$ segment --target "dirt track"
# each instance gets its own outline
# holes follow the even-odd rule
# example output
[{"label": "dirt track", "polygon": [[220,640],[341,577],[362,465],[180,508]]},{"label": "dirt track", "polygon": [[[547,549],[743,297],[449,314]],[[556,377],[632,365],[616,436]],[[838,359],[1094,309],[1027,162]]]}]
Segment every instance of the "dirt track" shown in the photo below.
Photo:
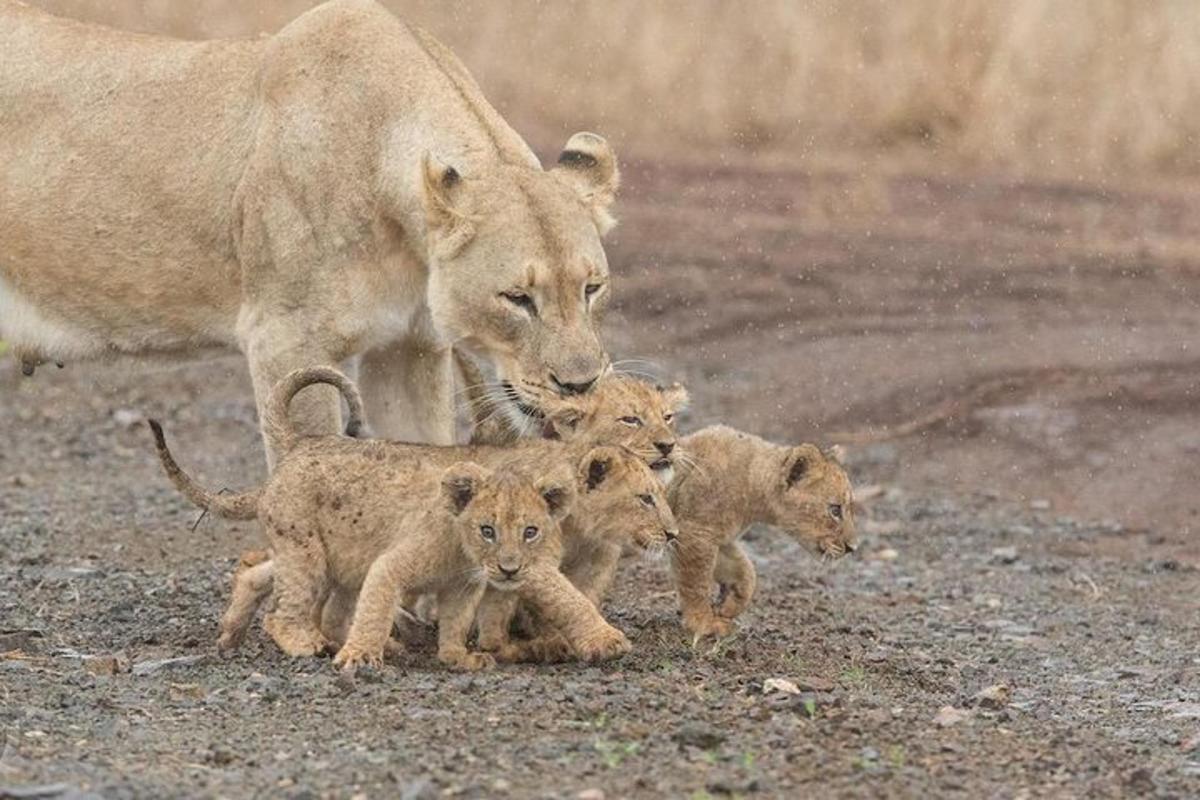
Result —
[{"label": "dirt track", "polygon": [[[657,361],[662,375],[686,379],[694,394],[692,426],[719,419],[784,440],[868,432],[916,421],[912,435],[850,448],[858,484],[880,486],[862,555],[826,571],[778,536],[756,535],[750,544],[762,574],[761,595],[735,639],[694,650],[680,634],[662,564],[629,563],[609,615],[635,639],[635,655],[603,668],[506,669],[479,678],[446,674],[425,651],[346,695],[325,663],[287,664],[259,634],[230,662],[211,655],[212,633],[237,551],[256,541],[253,528],[207,520],[190,533],[194,513],[159,475],[140,415],[163,418],[182,461],[212,483],[241,487],[262,475],[248,382],[236,356],[178,365],[74,365],[24,381],[10,364],[0,374],[0,682],[0,798],[8,787],[58,783],[107,796],[219,795],[569,797],[594,788],[616,797],[736,795],[1185,796],[1200,794],[1200,556],[1194,476],[1199,473],[1200,192],[1184,186],[1154,193],[957,176],[876,178],[742,167],[711,171],[630,163],[622,225],[612,247],[619,303],[610,326],[614,353]],[[1010,701],[986,709],[971,697],[998,683],[1012,688]],[[801,695],[763,691],[768,678],[795,682]],[[932,721],[944,705],[966,713],[945,728]]]}]

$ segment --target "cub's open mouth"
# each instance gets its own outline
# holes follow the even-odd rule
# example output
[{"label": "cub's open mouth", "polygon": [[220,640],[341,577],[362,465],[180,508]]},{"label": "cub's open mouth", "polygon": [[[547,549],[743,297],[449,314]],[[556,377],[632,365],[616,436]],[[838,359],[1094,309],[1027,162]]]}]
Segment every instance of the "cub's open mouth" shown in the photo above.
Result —
[{"label": "cub's open mouth", "polygon": [[667,458],[661,458],[649,464],[650,468],[654,470],[663,470],[671,468],[672,464]]},{"label": "cub's open mouth", "polygon": [[504,381],[501,385],[507,399],[523,414],[534,419],[543,419],[545,415],[540,409],[524,400],[520,394],[510,382]]}]

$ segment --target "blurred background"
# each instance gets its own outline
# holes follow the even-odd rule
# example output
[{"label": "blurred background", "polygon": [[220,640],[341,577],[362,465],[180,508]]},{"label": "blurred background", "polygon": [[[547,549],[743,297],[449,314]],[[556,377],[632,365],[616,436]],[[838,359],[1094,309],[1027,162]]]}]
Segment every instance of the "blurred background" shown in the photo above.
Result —
[{"label": "blurred background", "polygon": [[[1116,555],[1148,546],[1200,561],[1192,536],[1200,516],[1193,481],[1200,472],[1200,181],[1200,10],[1191,2],[1120,0],[980,0],[684,2],[463,2],[387,0],[395,12],[430,29],[462,58],[498,109],[550,163],[570,132],[591,128],[611,138],[627,175],[610,252],[618,282],[611,340],[619,356],[646,358],[660,375],[687,381],[695,399],[691,425],[722,420],[777,439],[847,442],[860,481],[890,489],[982,493],[1018,500],[1041,513],[1110,520],[1113,535],[1095,545]],[[33,0],[56,13],[135,30],[192,38],[258,35],[276,30],[314,3],[219,0]],[[236,357],[221,362],[247,415],[249,389]],[[126,391],[134,373],[112,378],[111,393]],[[250,464],[258,443],[244,444]]]}]

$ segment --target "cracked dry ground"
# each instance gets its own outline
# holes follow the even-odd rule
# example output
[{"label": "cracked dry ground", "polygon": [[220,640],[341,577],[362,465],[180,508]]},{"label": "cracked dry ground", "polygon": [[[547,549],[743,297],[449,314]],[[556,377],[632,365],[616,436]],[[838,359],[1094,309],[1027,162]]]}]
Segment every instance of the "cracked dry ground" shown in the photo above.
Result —
[{"label": "cracked dry ground", "polygon": [[474,677],[446,673],[433,662],[429,637],[419,637],[409,660],[346,693],[326,661],[288,662],[257,632],[233,659],[215,658],[211,639],[237,552],[258,542],[253,527],[207,519],[190,532],[195,513],[160,476],[140,415],[163,418],[181,462],[211,484],[243,487],[263,475],[248,382],[234,355],[181,364],[72,365],[25,380],[9,364],[0,369],[0,588],[0,795],[38,787],[61,796],[425,796],[501,797],[910,796],[1193,796],[1200,792],[1200,578],[1189,477],[1197,474],[1195,383],[1197,194],[1185,188],[1153,192],[898,174],[887,178],[730,168],[715,172],[631,164],[624,225],[612,250],[618,288],[611,336],[617,356],[647,356],[693,389],[694,410],[685,427],[721,420],[783,440],[882,429],[933,414],[904,437],[849,447],[857,484],[874,487],[862,552],[827,569],[779,535],[755,530],[747,543],[761,571],[760,595],[733,638],[696,647],[680,631],[663,563],[628,561],[607,613],[635,640],[633,655],[605,666],[510,667]]}]

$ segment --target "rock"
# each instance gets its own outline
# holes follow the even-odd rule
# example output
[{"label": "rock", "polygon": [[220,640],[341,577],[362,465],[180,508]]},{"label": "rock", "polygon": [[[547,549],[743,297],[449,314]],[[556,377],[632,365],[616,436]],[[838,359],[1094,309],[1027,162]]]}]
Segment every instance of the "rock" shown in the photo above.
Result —
[{"label": "rock", "polygon": [[201,655],[195,655],[143,661],[133,664],[131,671],[133,675],[138,676],[150,675],[164,670],[195,665],[205,660],[207,656]]},{"label": "rock", "polygon": [[128,657],[122,650],[112,654],[89,656],[85,656],[83,666],[90,673],[94,675],[112,675],[130,671],[130,662]]},{"label": "rock", "polygon": [[780,678],[769,678],[763,681],[763,694],[780,693],[794,695],[799,694],[801,690],[796,684],[788,680]]},{"label": "rock", "polygon": [[1048,500],[1042,499],[1035,499],[1029,502],[1030,509],[1040,511],[1048,510],[1051,508],[1051,504]]},{"label": "rock", "polygon": [[1125,779],[1127,787],[1133,792],[1139,795],[1150,795],[1154,793],[1156,788],[1152,772],[1148,769],[1143,767],[1134,770],[1127,774]]},{"label": "rock", "polygon": [[112,419],[117,426],[125,429],[131,429],[140,424],[144,418],[141,413],[132,409],[122,408],[114,411],[112,415]]},{"label": "rock", "polygon": [[1011,699],[1011,688],[1004,684],[997,684],[988,687],[979,692],[972,698],[974,703],[980,707],[991,710],[998,710],[1007,705]]},{"label": "rock", "polygon": [[676,730],[671,738],[682,746],[691,746],[706,750],[714,748],[721,744],[725,739],[726,735],[711,726],[703,723],[685,723]]},{"label": "rock", "polygon": [[971,713],[948,705],[941,707],[933,719],[933,723],[938,726],[944,728],[953,726],[969,718]]},{"label": "rock", "polygon": [[800,690],[818,692],[831,692],[836,688],[836,684],[832,681],[822,677],[816,676],[801,676],[797,681],[797,685]]},{"label": "rock", "polygon": [[605,800],[606,796],[603,790],[596,788],[591,788],[579,792],[576,796],[577,800]]},{"label": "rock", "polygon": [[898,551],[892,548],[885,548],[874,553],[874,559],[885,561],[893,561],[897,559],[899,555]]},{"label": "rock", "polygon": [[0,786],[0,797],[9,800],[34,800],[38,798],[45,798],[60,797],[72,791],[72,787],[64,783],[54,784],[15,786]]},{"label": "rock", "polygon": [[1018,552],[1015,546],[1006,546],[1004,547],[994,548],[991,552],[992,560],[1003,564],[1010,564],[1015,563],[1018,559]]},{"label": "rock", "polygon": [[435,800],[440,796],[429,777],[422,777],[405,784],[401,791],[400,796],[401,800]]}]

